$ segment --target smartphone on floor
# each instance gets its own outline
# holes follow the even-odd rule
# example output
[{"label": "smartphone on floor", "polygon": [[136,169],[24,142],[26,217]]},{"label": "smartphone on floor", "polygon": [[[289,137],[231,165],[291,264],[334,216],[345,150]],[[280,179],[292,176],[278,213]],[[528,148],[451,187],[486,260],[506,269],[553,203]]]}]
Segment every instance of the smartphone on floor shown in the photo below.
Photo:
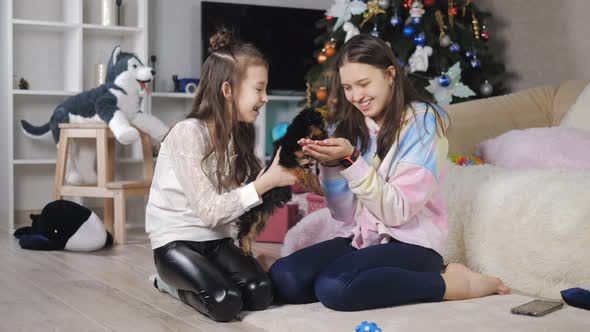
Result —
[{"label": "smartphone on floor", "polygon": [[511,309],[511,313],[515,314],[531,316],[536,317],[540,317],[557,310],[562,308],[564,305],[564,303],[560,301],[534,300],[524,304]]}]

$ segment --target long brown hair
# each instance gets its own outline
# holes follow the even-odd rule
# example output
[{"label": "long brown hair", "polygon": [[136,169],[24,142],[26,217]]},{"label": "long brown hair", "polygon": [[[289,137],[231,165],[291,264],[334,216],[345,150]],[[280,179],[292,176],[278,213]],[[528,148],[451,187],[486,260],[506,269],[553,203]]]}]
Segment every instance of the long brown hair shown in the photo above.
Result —
[{"label": "long brown hair", "polygon": [[[222,28],[210,38],[209,54],[202,67],[200,81],[191,111],[186,118],[196,118],[206,122],[210,132],[211,144],[203,162],[214,153],[217,161],[216,173],[219,193],[224,189],[228,189],[233,185],[239,185],[248,179],[251,174],[256,174],[261,168],[260,164],[254,153],[255,130],[253,124],[238,122],[236,97],[240,94],[238,90],[249,66],[260,65],[268,68],[268,63],[260,51],[253,45],[235,40],[232,32]],[[232,111],[226,108],[226,99],[223,94],[222,89],[223,82],[228,82],[232,92]],[[236,157],[229,159],[228,148],[230,144],[230,138],[235,151]],[[225,175],[225,164],[230,159],[229,174]]]},{"label": "long brown hair", "polygon": [[[366,152],[370,138],[368,129],[365,125],[364,116],[359,110],[346,99],[341,83],[339,68],[348,63],[359,63],[371,65],[383,70],[393,66],[395,71],[394,81],[392,87],[392,96],[384,111],[383,124],[379,132],[377,140],[377,154],[382,161],[388,151],[399,136],[405,115],[406,110],[411,110],[415,115],[415,111],[410,104],[417,101],[427,103],[434,109],[432,101],[418,93],[401,68],[390,47],[382,40],[369,34],[359,34],[344,44],[338,55],[331,72],[330,105],[330,111],[328,115],[328,123],[335,125],[334,136],[347,138],[354,146],[360,141],[362,153]],[[437,118],[437,127],[444,134],[445,129],[440,114],[435,111]]]}]

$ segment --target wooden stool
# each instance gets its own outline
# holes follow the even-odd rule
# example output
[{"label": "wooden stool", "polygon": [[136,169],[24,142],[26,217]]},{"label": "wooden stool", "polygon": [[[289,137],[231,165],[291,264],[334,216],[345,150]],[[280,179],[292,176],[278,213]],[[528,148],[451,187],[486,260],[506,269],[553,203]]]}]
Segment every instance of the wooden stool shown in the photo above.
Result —
[{"label": "wooden stool", "polygon": [[[115,146],[114,136],[106,124],[102,123],[68,123],[60,125],[60,134],[53,195],[56,201],[64,196],[89,197],[99,197],[104,198],[104,218],[105,228],[114,235],[114,242],[120,244],[125,243],[126,235],[126,198],[133,196],[142,196],[149,193],[154,170],[154,164],[149,136],[140,131],[142,144],[144,167],[144,181],[122,181],[114,182]],[[93,185],[64,185],[64,181],[67,161],[69,139],[75,138],[96,138],[97,156],[97,183]]]}]

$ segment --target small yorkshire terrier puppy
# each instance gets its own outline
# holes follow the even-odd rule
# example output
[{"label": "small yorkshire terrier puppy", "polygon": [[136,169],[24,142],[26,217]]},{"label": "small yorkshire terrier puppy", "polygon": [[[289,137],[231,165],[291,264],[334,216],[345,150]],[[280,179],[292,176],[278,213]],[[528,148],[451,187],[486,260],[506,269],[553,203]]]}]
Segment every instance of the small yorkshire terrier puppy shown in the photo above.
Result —
[{"label": "small yorkshire terrier puppy", "polygon": [[[312,169],[316,162],[303,152],[298,142],[301,138],[309,138],[313,140],[322,140],[328,137],[325,127],[325,122],[321,113],[312,108],[303,108],[288,127],[285,135],[273,143],[273,161],[280,146],[279,164],[293,173],[298,178],[300,183],[318,195],[324,196],[317,174]],[[262,195],[263,203],[251,209],[239,218],[239,225],[238,238],[243,255],[251,255],[252,244],[256,237],[264,228],[267,221],[273,213],[291,199],[292,195],[291,186],[275,188]],[[253,181],[257,175],[256,173],[249,181]]]}]

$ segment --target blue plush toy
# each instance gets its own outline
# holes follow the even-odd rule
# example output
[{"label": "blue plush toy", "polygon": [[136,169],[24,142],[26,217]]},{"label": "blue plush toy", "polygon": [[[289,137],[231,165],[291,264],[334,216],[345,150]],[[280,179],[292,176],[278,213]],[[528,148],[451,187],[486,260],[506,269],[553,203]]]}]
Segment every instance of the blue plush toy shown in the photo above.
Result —
[{"label": "blue plush toy", "polygon": [[590,291],[585,289],[579,288],[572,288],[561,291],[562,298],[568,305],[580,308],[587,310],[590,310]]},{"label": "blue plush toy", "polygon": [[355,332],[382,332],[382,331],[375,323],[371,322],[363,321],[360,325],[356,327]]}]

